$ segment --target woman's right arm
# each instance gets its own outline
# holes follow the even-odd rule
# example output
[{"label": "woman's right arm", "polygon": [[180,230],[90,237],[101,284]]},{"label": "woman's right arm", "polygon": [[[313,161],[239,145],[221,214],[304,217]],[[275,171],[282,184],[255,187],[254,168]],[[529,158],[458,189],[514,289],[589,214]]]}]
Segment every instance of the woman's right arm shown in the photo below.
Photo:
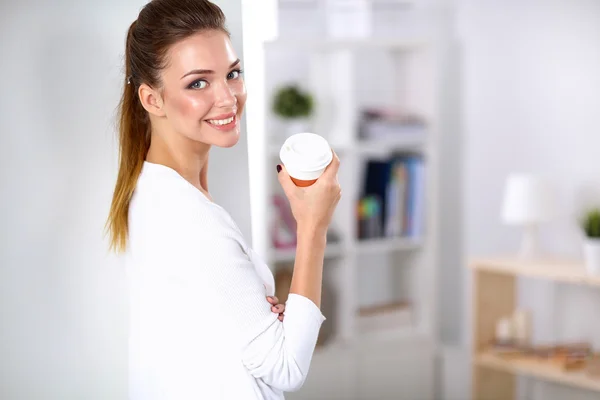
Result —
[{"label": "woman's right arm", "polygon": [[297,222],[297,245],[295,262],[290,290],[290,293],[301,295],[311,300],[319,307],[321,300],[322,276],[327,230],[336,207],[341,197],[341,190],[337,177],[340,161],[334,152],[332,161],[323,174],[312,186],[305,188],[297,187],[291,180],[284,166],[277,174],[280,182],[289,201],[294,216]]},{"label": "woman's right arm", "polygon": [[297,245],[295,261],[290,289],[290,293],[301,295],[310,299],[320,308],[321,299],[322,275],[325,249],[326,245],[326,232],[299,227],[297,231]]},{"label": "woman's right arm", "polygon": [[[244,349],[244,363],[254,377],[258,377],[272,386],[287,391],[297,390],[305,382],[320,327],[324,319],[320,311],[323,265],[327,230],[334,211],[341,197],[341,192],[337,177],[340,159],[334,154],[333,161],[315,184],[308,188],[299,188],[294,185],[284,167],[279,170],[278,177],[288,199],[297,223],[297,247],[290,291],[286,304],[286,315],[282,324],[272,325],[258,336]],[[264,348],[271,348],[270,352],[265,352]]]},{"label": "woman's right arm", "polygon": [[[214,335],[223,330],[222,338],[232,338],[235,342],[215,344],[207,348],[203,347],[201,353],[207,354],[211,351],[219,351],[223,345],[240,350],[241,361],[251,375],[273,388],[283,391],[296,391],[302,386],[307,376],[320,328],[325,318],[313,300],[302,294],[290,293],[287,300],[284,322],[280,321],[267,300],[264,283],[257,273],[253,261],[235,237],[236,232],[225,217],[211,206],[203,205],[196,212],[186,207],[169,207],[172,212],[157,232],[158,236],[149,250],[152,263],[165,270],[165,275],[174,278],[195,301],[188,304],[167,305],[172,296],[176,301],[181,297],[177,294],[160,296],[167,309],[172,310],[169,314],[169,329],[178,332],[187,332],[186,337],[202,339],[203,331],[212,329]],[[186,368],[187,363],[197,361],[188,359],[189,348],[194,348],[197,344],[176,343],[174,351],[184,352],[181,357],[186,363],[172,368]],[[307,292],[316,290],[308,285],[304,285]],[[308,267],[305,272],[314,273]],[[173,279],[162,279],[167,283]],[[217,320],[223,325],[215,325]]]}]

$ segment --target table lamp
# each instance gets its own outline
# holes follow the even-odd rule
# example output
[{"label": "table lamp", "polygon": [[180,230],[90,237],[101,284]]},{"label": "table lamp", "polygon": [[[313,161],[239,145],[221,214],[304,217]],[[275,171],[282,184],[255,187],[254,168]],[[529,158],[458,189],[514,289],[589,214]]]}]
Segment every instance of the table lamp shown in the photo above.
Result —
[{"label": "table lamp", "polygon": [[523,234],[520,246],[519,256],[529,258],[539,255],[538,230],[540,224],[548,221],[552,218],[554,211],[554,202],[549,187],[545,181],[536,175],[522,173],[516,174],[508,175],[505,188],[502,211],[502,220],[505,224],[521,226],[523,229]]}]

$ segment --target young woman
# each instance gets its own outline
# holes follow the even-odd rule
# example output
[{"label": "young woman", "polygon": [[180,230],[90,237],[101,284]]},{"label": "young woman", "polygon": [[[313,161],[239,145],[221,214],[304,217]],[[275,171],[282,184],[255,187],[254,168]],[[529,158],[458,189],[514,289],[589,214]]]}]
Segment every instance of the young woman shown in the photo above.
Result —
[{"label": "young woman", "polygon": [[228,213],[211,199],[207,182],[209,152],[212,146],[233,147],[238,141],[246,94],[240,62],[231,44],[222,11],[207,0],[151,0],[128,29],[125,52],[126,74],[120,112],[120,167],[108,222],[112,248],[125,254],[130,284],[130,400],[255,399],[282,399],[284,391],[298,390],[306,378],[319,331],[324,318],[320,311],[322,271],[327,229],[341,193],[337,178],[339,160],[336,155],[321,178],[310,188],[296,188],[283,166],[277,165],[278,178],[289,200],[298,228],[298,245],[290,293],[285,309],[274,297],[274,281],[270,270],[248,245]]}]

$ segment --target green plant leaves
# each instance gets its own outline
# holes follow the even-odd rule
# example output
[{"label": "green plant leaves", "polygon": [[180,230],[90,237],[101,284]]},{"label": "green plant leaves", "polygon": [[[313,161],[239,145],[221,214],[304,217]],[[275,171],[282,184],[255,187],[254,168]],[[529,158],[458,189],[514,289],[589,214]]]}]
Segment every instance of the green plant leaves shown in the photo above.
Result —
[{"label": "green plant leaves", "polygon": [[313,107],[313,99],[311,95],[302,91],[297,85],[290,85],[279,88],[275,95],[273,103],[273,111],[280,117],[288,119],[304,117],[308,117],[312,113]]},{"label": "green plant leaves", "polygon": [[591,210],[587,212],[584,218],[582,223],[584,231],[587,237],[592,238],[600,238],[600,208],[596,208]]}]

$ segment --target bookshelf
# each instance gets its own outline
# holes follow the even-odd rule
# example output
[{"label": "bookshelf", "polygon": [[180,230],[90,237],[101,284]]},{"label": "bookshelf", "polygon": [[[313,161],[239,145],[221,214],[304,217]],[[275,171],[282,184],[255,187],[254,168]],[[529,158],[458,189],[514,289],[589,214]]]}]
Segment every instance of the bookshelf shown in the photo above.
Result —
[{"label": "bookshelf", "polygon": [[496,398],[510,400],[516,398],[516,375],[523,375],[533,377],[547,381],[596,392],[600,392],[600,377],[593,377],[583,369],[570,370],[559,364],[535,357],[516,355],[504,356],[491,350],[490,345],[495,335],[495,324],[498,319],[510,314],[516,307],[517,280],[521,277],[534,278],[587,286],[600,287],[600,277],[587,274],[582,263],[575,260],[552,258],[544,258],[528,260],[511,257],[491,257],[474,259],[469,264],[473,277],[471,300],[473,305],[473,322],[472,399]]},{"label": "bookshelf", "polygon": [[[245,46],[244,53],[250,98],[247,113],[262,114],[248,123],[249,147],[256,146],[250,157],[251,189],[254,213],[266,215],[267,224],[253,221],[253,248],[263,255],[276,276],[293,265],[295,250],[275,248],[270,238],[274,212],[272,196],[283,195],[275,171],[281,145],[286,137],[271,110],[271,101],[278,86],[295,81],[314,96],[316,107],[310,130],[323,136],[329,141],[341,160],[339,179],[343,192],[330,229],[338,239],[328,241],[324,265],[324,288],[322,308],[326,319],[322,329],[328,332],[327,339],[318,344],[307,381],[299,392],[285,394],[292,400],[324,398],[343,399],[397,398],[401,392],[404,398],[433,399],[437,326],[436,322],[437,216],[437,140],[438,136],[435,77],[436,47],[426,41],[393,39],[320,40],[279,37],[262,41],[260,46]],[[359,239],[358,203],[364,190],[368,162],[373,160],[386,161],[394,157],[415,154],[422,157],[425,166],[423,177],[424,197],[419,203],[423,211],[422,235],[414,236],[403,235]],[[377,107],[406,110],[416,113],[424,119],[426,126],[420,134],[408,134],[395,137],[369,138],[360,135],[362,110]],[[251,128],[265,132],[266,139],[253,139]],[[248,65],[248,56],[259,57],[252,65]],[[302,8],[308,7],[318,2],[303,2]],[[335,298],[330,309],[326,298]],[[250,83],[250,73],[256,78]],[[258,97],[253,90],[262,92]]]}]

